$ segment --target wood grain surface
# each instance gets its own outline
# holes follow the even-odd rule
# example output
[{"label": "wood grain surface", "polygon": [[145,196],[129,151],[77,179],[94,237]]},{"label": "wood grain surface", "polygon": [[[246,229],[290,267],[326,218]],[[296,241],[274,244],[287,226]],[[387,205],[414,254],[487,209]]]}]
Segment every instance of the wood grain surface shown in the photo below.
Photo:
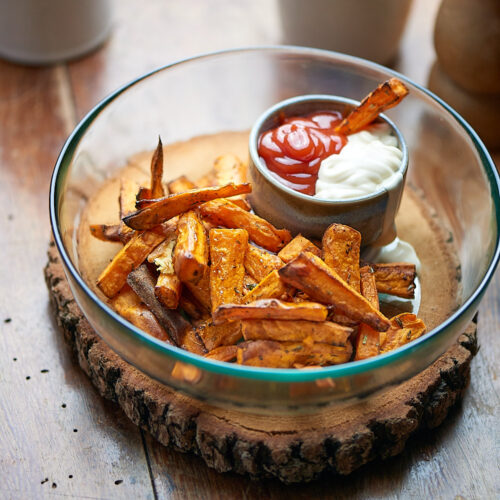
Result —
[{"label": "wood grain surface", "polygon": [[[436,431],[415,436],[401,456],[366,466],[348,477],[289,488],[272,481],[253,482],[232,474],[219,474],[207,468],[200,460],[157,445],[120,415],[120,410],[100,397],[79,368],[75,366],[50,317],[42,271],[50,229],[48,219],[48,187],[52,168],[66,135],[87,110],[115,88],[147,70],[196,53],[237,46],[280,42],[279,21],[275,2],[268,0],[242,0],[238,2],[192,0],[189,4],[180,0],[139,2],[132,0],[115,0],[115,25],[110,39],[96,52],[71,63],[47,68],[27,68],[0,61],[0,387],[0,498],[46,498],[58,495],[79,498],[153,498],[172,499],[199,498],[456,498],[479,499],[500,497],[499,462],[499,367],[500,347],[496,334],[500,323],[500,275],[497,271],[480,307],[479,340],[481,348],[472,365],[471,383],[462,405]],[[423,85],[433,60],[432,27],[438,0],[415,0],[396,68]]]}]

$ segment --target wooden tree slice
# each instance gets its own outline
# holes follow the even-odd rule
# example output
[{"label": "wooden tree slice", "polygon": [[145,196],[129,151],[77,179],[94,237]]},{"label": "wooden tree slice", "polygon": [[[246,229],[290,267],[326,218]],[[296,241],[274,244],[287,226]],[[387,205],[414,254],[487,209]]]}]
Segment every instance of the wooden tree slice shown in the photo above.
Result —
[{"label": "wooden tree slice", "polygon": [[45,278],[57,320],[81,367],[87,374],[101,395],[116,402],[133,422],[150,432],[159,442],[186,452],[192,452],[203,458],[207,465],[221,472],[232,471],[258,479],[275,477],[286,483],[310,481],[324,474],[348,474],[371,460],[393,456],[402,451],[408,438],[419,429],[431,429],[441,424],[454,404],[461,399],[470,380],[470,362],[477,351],[476,324],[471,323],[455,345],[423,372],[399,386],[366,401],[346,408],[328,408],[317,414],[297,417],[273,417],[253,415],[213,407],[177,393],[153,380],[124,361],[108,347],[92,329],[75,302],[65,277],[57,250],[52,242],[48,253],[49,261],[45,269]]}]

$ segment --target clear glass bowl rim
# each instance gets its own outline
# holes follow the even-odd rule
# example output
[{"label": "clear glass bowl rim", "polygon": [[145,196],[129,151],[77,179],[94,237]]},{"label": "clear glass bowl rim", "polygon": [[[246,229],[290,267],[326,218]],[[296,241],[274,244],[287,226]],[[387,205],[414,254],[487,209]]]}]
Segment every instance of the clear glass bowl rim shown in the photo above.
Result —
[{"label": "clear glass bowl rim", "polygon": [[[500,258],[500,179],[492,159],[486,148],[476,133],[464,118],[435,94],[401,74],[383,66],[360,58],[322,49],[284,45],[271,45],[269,46],[252,46],[211,52],[173,62],[144,74],[119,88],[103,99],[80,121],[64,144],[57,159],[51,179],[49,201],[50,221],[55,242],[65,266],[66,270],[92,301],[101,309],[102,313],[112,317],[124,329],[130,332],[147,348],[204,370],[228,376],[287,383],[307,382],[327,378],[338,378],[364,374],[392,363],[404,357],[410,357],[443,332],[462,316],[477,306],[491,279]],[[244,54],[249,52],[278,52],[329,58],[333,56],[342,62],[359,64],[372,69],[388,73],[408,83],[427,95],[455,119],[471,139],[481,159],[481,163],[489,181],[495,209],[497,237],[492,258],[478,286],[467,300],[453,314],[437,327],[418,339],[402,347],[388,353],[364,360],[314,369],[304,370],[248,367],[241,365],[210,360],[177,347],[166,344],[142,331],[124,319],[98,298],[84,281],[74,266],[65,250],[59,230],[59,195],[74,153],[83,135],[102,110],[109,104],[130,88],[151,76],[176,66],[218,56]]]}]

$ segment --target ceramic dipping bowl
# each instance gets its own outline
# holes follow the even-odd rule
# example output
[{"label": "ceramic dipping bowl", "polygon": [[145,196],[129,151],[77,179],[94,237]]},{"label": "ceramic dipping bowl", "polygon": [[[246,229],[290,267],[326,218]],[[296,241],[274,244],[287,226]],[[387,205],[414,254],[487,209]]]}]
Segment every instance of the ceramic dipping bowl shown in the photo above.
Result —
[{"label": "ceramic dipping bowl", "polygon": [[395,180],[372,194],[351,199],[334,201],[315,197],[298,192],[282,184],[266,166],[258,151],[258,142],[261,134],[280,125],[284,118],[301,116],[320,111],[340,111],[344,117],[360,102],[341,97],[325,95],[308,95],[294,97],[278,103],[267,110],[258,118],[251,130],[249,141],[249,173],[253,188],[250,199],[253,208],[258,215],[268,220],[278,228],[288,228],[294,234],[300,233],[309,238],[321,239],[327,227],[333,223],[341,223],[357,229],[362,234],[362,245],[382,246],[391,242],[396,236],[394,221],[399,207],[408,166],[408,148],[401,133],[391,120],[381,114],[377,120],[388,124],[393,134],[398,139],[398,146],[403,153],[398,176],[393,176]]}]

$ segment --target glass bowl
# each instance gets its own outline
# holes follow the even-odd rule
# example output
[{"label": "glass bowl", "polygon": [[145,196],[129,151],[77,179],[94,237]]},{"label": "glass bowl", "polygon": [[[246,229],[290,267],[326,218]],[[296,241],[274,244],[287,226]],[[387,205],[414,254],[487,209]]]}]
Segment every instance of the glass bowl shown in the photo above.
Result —
[{"label": "glass bowl", "polygon": [[[457,339],[474,315],[499,260],[499,226],[500,204],[498,175],[489,154],[473,130],[456,112],[427,90],[386,68],[364,60],[328,51],[293,47],[263,47],[226,51],[202,56],[172,64],[143,76],[121,88],[98,104],[79,124],[65,144],[55,166],[50,189],[50,215],[55,240],[75,299],[96,332],[113,350],[138,369],[168,386],[210,404],[269,414],[311,412],[331,404],[339,404],[362,398],[409,378],[427,367]],[[381,82],[396,75],[411,89],[403,104],[386,113],[402,131],[407,143],[410,160],[407,181],[423,194],[429,207],[448,229],[457,249],[457,274],[461,279],[461,290],[456,310],[434,329],[415,341],[387,354],[347,364],[309,370],[256,368],[211,361],[159,341],[138,329],[117,314],[97,296],[81,276],[77,248],[78,223],[87,200],[104,180],[114,175],[136,152],[153,150],[158,133],[167,144],[221,131],[247,131],[261,114],[275,103],[294,96],[308,94],[331,94],[359,100]],[[166,157],[166,178],[184,174],[197,178],[204,171],[169,171]],[[194,376],[179,376],[180,371]]]}]

